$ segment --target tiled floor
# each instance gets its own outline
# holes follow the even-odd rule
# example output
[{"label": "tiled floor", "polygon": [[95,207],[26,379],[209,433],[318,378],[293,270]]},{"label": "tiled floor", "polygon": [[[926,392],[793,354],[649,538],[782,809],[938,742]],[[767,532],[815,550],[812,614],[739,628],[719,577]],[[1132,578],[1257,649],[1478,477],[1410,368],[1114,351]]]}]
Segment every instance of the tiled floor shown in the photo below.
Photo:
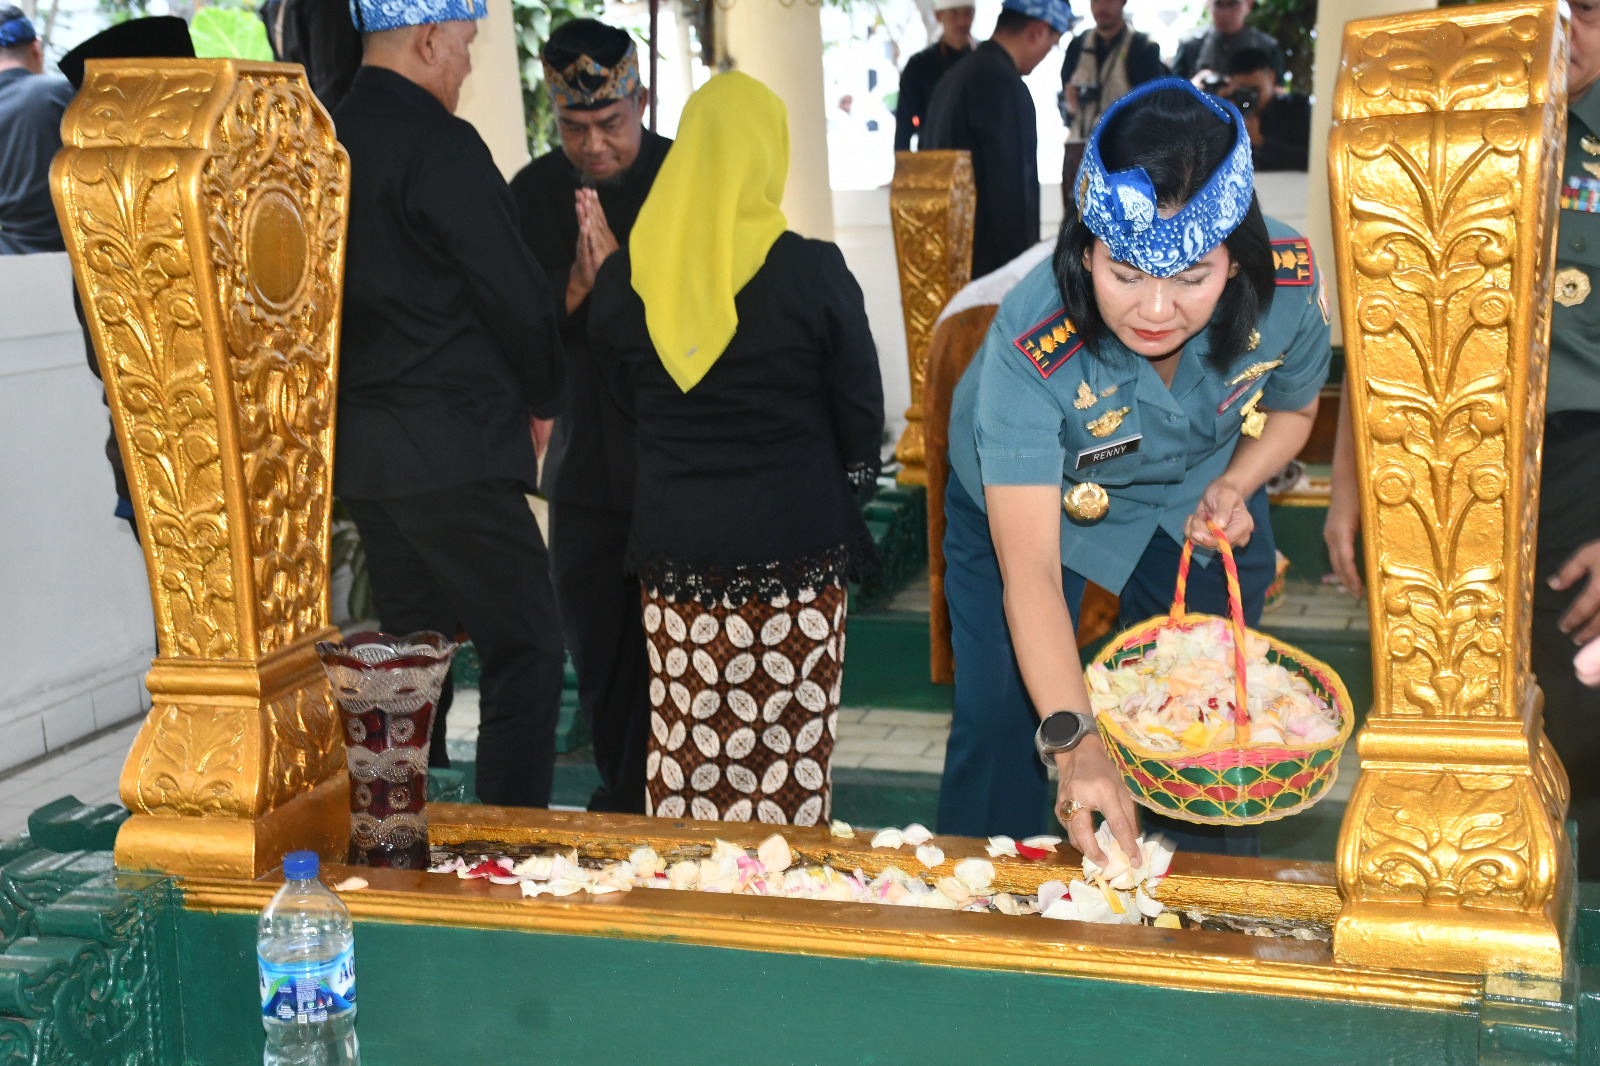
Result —
[{"label": "tiled floor", "polygon": [[1273,629],[1314,629],[1330,631],[1370,632],[1369,604],[1366,599],[1357,600],[1340,586],[1315,584],[1307,582],[1290,582],[1282,601],[1262,616],[1263,627]]},{"label": "tiled floor", "polygon": [[0,776],[0,839],[9,838],[25,830],[27,816],[38,807],[66,795],[72,795],[85,804],[94,805],[118,802],[118,778],[143,718],[134,718],[40,761]]}]

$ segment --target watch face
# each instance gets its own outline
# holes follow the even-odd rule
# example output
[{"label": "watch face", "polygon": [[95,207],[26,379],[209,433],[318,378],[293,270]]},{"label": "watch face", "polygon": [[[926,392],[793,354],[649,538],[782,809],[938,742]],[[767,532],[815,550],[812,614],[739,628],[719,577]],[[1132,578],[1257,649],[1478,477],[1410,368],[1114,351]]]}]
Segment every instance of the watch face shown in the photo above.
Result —
[{"label": "watch face", "polygon": [[1074,743],[1082,730],[1082,721],[1078,715],[1068,712],[1057,712],[1044,719],[1041,725],[1041,737],[1046,748],[1064,748]]}]

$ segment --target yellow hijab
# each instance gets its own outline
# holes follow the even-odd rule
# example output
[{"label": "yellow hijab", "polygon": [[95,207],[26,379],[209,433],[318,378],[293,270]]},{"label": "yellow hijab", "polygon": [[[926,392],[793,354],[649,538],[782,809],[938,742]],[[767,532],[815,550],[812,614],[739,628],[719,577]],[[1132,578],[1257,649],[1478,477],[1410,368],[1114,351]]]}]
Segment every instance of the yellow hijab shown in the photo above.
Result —
[{"label": "yellow hijab", "polygon": [[778,96],[756,79],[736,71],[714,76],[690,98],[681,116],[678,134],[640,211],[629,240],[633,287],[644,303],[649,334],[663,366],[684,393],[695,386],[727,348],[739,323],[734,298],[763,265],[771,246],[788,227],[781,206],[790,156],[786,107]]}]

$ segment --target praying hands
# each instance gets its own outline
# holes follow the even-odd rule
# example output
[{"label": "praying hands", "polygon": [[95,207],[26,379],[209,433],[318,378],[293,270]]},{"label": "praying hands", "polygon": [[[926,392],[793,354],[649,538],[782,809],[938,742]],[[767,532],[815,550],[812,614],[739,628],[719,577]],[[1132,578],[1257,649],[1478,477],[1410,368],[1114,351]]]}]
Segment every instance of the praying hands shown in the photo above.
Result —
[{"label": "praying hands", "polygon": [[589,295],[599,268],[611,254],[618,250],[619,245],[609,226],[597,192],[590,188],[579,188],[574,194],[579,228],[575,259],[569,275],[566,296],[566,309],[570,315]]}]

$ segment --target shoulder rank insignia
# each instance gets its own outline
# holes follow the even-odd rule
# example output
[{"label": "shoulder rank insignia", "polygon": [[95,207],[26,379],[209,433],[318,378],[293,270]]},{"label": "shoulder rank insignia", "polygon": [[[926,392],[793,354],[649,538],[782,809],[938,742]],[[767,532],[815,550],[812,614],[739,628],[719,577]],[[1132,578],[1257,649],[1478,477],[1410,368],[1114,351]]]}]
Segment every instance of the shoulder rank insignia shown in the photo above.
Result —
[{"label": "shoulder rank insignia", "polygon": [[1272,240],[1276,282],[1280,286],[1310,286],[1313,276],[1313,262],[1310,244],[1305,237]]},{"label": "shoulder rank insignia", "polygon": [[1249,366],[1241,373],[1226,383],[1226,386],[1231,387],[1260,377],[1271,370],[1283,365],[1284,360],[1280,358],[1275,360],[1255,363]]},{"label": "shoulder rank insignia", "polygon": [[1014,346],[1032,361],[1043,377],[1047,378],[1084,345],[1064,311],[1057,311],[1014,340]]}]

